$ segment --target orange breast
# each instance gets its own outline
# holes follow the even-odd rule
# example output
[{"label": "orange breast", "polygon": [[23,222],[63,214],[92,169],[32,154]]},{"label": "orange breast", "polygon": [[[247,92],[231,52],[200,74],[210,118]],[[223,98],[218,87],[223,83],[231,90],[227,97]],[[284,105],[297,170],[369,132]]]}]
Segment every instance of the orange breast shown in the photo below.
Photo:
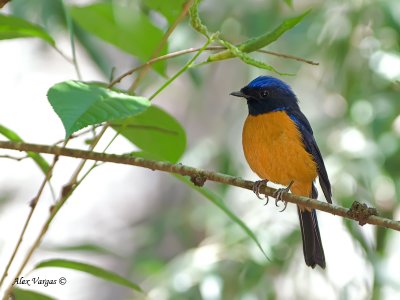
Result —
[{"label": "orange breast", "polygon": [[253,116],[249,115],[245,121],[242,136],[242,140],[245,157],[251,168],[260,178],[284,185],[288,185],[293,179],[294,183],[291,190],[296,194],[310,196],[311,190],[311,185],[317,174],[317,168],[312,156],[304,148],[301,135],[295,124],[285,112],[279,111]]}]

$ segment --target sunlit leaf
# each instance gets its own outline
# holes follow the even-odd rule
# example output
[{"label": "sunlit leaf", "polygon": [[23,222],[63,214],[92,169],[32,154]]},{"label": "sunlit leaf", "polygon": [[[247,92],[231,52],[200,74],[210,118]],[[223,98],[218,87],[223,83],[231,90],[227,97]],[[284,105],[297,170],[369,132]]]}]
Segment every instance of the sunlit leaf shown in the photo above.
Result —
[{"label": "sunlit leaf", "polygon": [[[49,168],[49,164],[47,162],[40,154],[33,152],[27,152],[27,155],[34,160],[34,161],[39,167],[43,172],[45,174],[47,174]],[[10,129],[2,125],[0,125],[0,134],[4,136],[11,141],[16,142],[24,142],[22,138],[16,133]]]},{"label": "sunlit leaf", "polygon": [[101,123],[106,121],[110,121],[136,115],[143,112],[150,106],[150,102],[145,97],[134,96],[104,88],[97,83],[86,83],[78,81],[65,81],[52,86],[47,93],[48,99],[54,110],[60,118],[64,126],[67,138],[74,132],[87,126]]},{"label": "sunlit leaf", "polygon": [[181,157],[185,150],[186,146],[186,136],[185,131],[178,121],[172,116],[161,108],[153,106],[140,115],[133,116],[122,121],[116,121],[112,122],[112,127],[123,136],[143,151],[134,153],[135,156],[139,156],[151,159],[164,160],[175,162]]},{"label": "sunlit leaf", "polygon": [[71,269],[87,273],[110,282],[112,282],[120,285],[125,286],[137,291],[142,292],[142,289],[135,283],[115,273],[96,266],[85,263],[68,260],[60,259],[52,259],[54,260],[49,260],[41,262],[36,265],[34,269],[38,269],[46,267],[55,267]]},{"label": "sunlit leaf", "polygon": [[[136,5],[130,5],[122,6],[116,0],[112,3],[99,3],[87,6],[79,7],[76,6],[71,8],[71,14],[73,18],[82,28],[109,43],[137,57],[143,61],[147,61],[158,47],[163,35],[162,30],[155,26],[148,17],[141,12]],[[163,72],[165,68],[165,61],[151,65],[159,71]],[[159,54],[166,54],[167,46]]]},{"label": "sunlit leaf", "polygon": [[23,289],[18,288],[14,288],[13,291],[13,295],[15,300],[52,300],[55,299],[51,297],[37,292]]},{"label": "sunlit leaf", "polygon": [[52,46],[55,46],[55,42],[51,36],[41,27],[25,20],[14,16],[8,15],[0,14],[0,40],[5,39],[22,38],[31,37],[35,37],[40,38],[45,41]]},{"label": "sunlit leaf", "polygon": [[185,183],[190,187],[198,192],[204,196],[219,208],[235,223],[247,234],[247,236],[255,242],[257,246],[266,258],[266,259],[270,260],[266,254],[256,236],[248,226],[237,216],[227,207],[220,197],[210,190],[204,187],[199,187],[193,184],[191,181],[184,177],[176,175],[174,175],[176,178]]}]

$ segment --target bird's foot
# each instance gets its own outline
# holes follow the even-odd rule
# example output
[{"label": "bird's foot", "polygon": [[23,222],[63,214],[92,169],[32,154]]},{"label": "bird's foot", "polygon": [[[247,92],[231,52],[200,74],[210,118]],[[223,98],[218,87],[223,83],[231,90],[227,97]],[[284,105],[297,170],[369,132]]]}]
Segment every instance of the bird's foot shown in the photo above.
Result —
[{"label": "bird's foot", "polygon": [[265,198],[262,198],[260,195],[260,190],[262,185],[267,185],[267,184],[269,180],[265,180],[260,180],[255,182],[253,186],[253,191],[259,199],[264,199],[266,200],[266,203],[263,205],[267,205],[269,200],[268,196],[266,195],[265,194]]},{"label": "bird's foot", "polygon": [[278,204],[280,201],[284,203],[284,208],[279,212],[283,212],[286,208],[287,206],[287,202],[283,200],[282,201],[283,194],[289,192],[292,185],[293,185],[294,181],[291,181],[287,187],[285,188],[281,188],[275,191],[273,195],[274,196],[276,200],[275,199],[275,204],[278,208],[279,206]]}]

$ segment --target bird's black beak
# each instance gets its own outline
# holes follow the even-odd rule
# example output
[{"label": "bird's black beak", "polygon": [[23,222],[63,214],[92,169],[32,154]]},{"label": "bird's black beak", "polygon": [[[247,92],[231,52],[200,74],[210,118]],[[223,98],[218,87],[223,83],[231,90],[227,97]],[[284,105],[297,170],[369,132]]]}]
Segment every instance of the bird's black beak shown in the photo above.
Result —
[{"label": "bird's black beak", "polygon": [[230,93],[230,95],[238,97],[246,98],[247,96],[247,95],[240,91],[236,91],[238,92],[234,92]]}]

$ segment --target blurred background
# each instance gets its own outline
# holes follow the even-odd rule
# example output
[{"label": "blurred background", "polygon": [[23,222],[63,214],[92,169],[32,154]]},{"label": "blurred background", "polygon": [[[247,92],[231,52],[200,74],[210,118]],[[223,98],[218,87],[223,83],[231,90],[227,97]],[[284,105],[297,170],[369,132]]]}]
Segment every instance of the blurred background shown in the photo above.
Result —
[{"label": "blurred background", "polygon": [[[122,275],[139,284],[146,292],[145,296],[125,288],[83,273],[61,269],[41,269],[28,275],[49,278],[64,276],[69,280],[65,286],[31,287],[59,299],[244,299],[400,299],[400,280],[398,276],[400,238],[397,232],[367,225],[360,227],[357,223],[320,212],[318,214],[327,263],[326,270],[308,268],[304,262],[296,208],[292,204],[283,212],[272,203],[266,206],[250,191],[206,182],[207,186],[253,231],[268,256],[269,261],[240,227],[206,198],[171,175],[127,166],[106,164],[97,168],[78,189],[57,216],[30,266],[47,258],[68,258],[98,265]],[[400,2],[395,0],[297,1],[259,0],[236,1],[232,0],[205,1],[200,6],[202,19],[212,31],[220,30],[223,37],[233,43],[238,43],[273,29],[285,19],[312,9],[306,19],[266,49],[317,61],[318,66],[263,54],[251,54],[281,71],[296,75],[279,77],[290,84],[300,100],[301,108],[312,124],[333,188],[334,203],[348,208],[355,199],[376,207],[382,216],[399,220],[399,203],[396,196],[400,186],[400,51]],[[180,162],[187,165],[216,171],[253,180],[257,179],[245,162],[241,144],[241,128],[248,111],[245,103],[228,95],[261,74],[276,75],[246,65],[236,58],[190,69],[154,99],[153,103],[162,107],[177,119],[186,130],[187,148]],[[77,78],[73,65],[39,39],[16,39],[0,41],[1,123],[19,133],[29,143],[53,144],[64,137],[64,128],[46,100],[47,89],[57,82]],[[0,269],[5,267],[29,210],[28,204],[35,194],[43,178],[39,169],[29,159],[19,162],[2,158],[0,164]],[[140,63],[136,58],[89,34],[76,24],[77,57],[84,81],[108,81],[113,71],[117,75]],[[71,49],[61,0],[14,0],[2,11],[14,14],[44,27],[55,39],[59,48],[70,57]],[[169,41],[169,52],[202,45],[206,40],[191,28],[186,18],[174,32]],[[153,9],[151,0],[120,0],[112,3],[137,7],[165,32],[168,25],[167,17]],[[17,260],[21,260],[31,239],[36,236],[53,200],[47,189]],[[56,192],[67,181],[78,162],[63,157],[55,171],[53,182]],[[155,72],[150,72],[136,91],[140,95],[149,96],[167,80]],[[190,59],[190,55],[169,60],[166,72],[170,77]],[[108,152],[121,153],[132,151],[132,145],[120,136]],[[69,5],[87,5],[95,1],[64,1]],[[84,147],[84,139],[72,141],[70,147]],[[133,78],[127,78],[118,87],[128,88]],[[104,145],[113,137],[110,131],[104,140]]]}]

